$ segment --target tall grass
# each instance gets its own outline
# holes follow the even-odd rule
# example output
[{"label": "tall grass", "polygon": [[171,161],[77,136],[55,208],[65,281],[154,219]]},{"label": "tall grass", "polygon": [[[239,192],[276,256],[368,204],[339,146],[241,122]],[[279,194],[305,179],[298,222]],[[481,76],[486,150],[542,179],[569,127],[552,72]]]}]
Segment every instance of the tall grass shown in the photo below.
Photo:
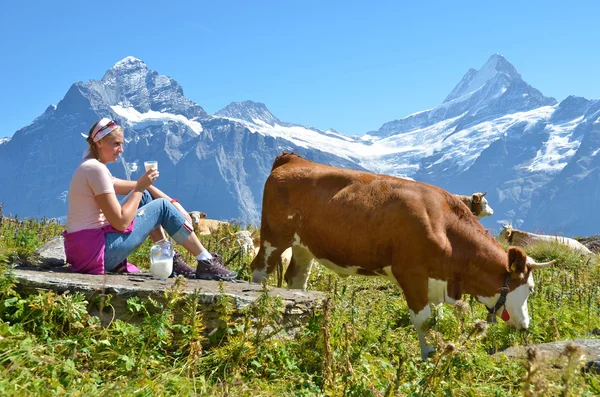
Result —
[{"label": "tall grass", "polygon": [[[533,348],[526,357],[516,359],[492,353],[513,346],[580,338],[590,338],[592,329],[600,327],[600,273],[598,257],[585,258],[558,245],[547,244],[528,247],[528,254],[538,260],[558,259],[556,266],[535,273],[536,291],[528,300],[532,319],[530,329],[516,332],[503,323],[488,326],[483,320],[486,315],[485,307],[467,296],[455,306],[436,306],[431,324],[431,342],[436,348],[436,354],[426,362],[421,361],[419,344],[401,290],[389,282],[372,278],[340,278],[321,268],[315,269],[309,281],[309,288],[326,292],[328,297],[321,309],[292,336],[279,325],[281,301],[267,293],[268,285],[254,304],[246,308],[241,316],[232,316],[232,303],[225,295],[220,297],[217,309],[220,324],[216,329],[205,330],[197,294],[183,294],[186,280],[178,279],[164,293],[164,301],[129,299],[128,310],[142,317],[142,322],[135,325],[117,319],[106,326],[86,311],[87,303],[82,295],[41,292],[37,295],[22,296],[15,292],[12,264],[28,260],[33,249],[61,232],[61,226],[48,220],[20,220],[12,216],[3,218],[0,227],[0,395],[135,395],[288,396],[430,396],[449,395],[458,396],[555,395],[590,396],[600,394],[599,377],[581,371],[580,350],[575,346],[568,347],[561,359],[546,360]],[[250,259],[234,245],[224,245],[225,229],[212,236],[200,236],[209,250],[218,250],[231,267],[248,280]],[[148,268],[149,241],[128,259],[144,268]],[[28,230],[34,231],[35,237],[28,237]],[[173,314],[182,309],[182,318]]]}]

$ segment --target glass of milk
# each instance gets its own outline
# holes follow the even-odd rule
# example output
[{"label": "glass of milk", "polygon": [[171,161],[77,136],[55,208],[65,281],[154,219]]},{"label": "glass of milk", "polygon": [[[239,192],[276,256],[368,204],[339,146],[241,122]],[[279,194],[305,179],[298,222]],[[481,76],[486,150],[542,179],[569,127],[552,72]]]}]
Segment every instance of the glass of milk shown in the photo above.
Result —
[{"label": "glass of milk", "polygon": [[160,240],[153,245],[150,250],[150,271],[153,276],[162,280],[164,280],[171,275],[173,268],[173,263],[174,251],[173,244],[166,240]]},{"label": "glass of milk", "polygon": [[146,161],[144,162],[145,170],[148,171],[151,169],[154,169],[158,170],[158,162],[156,161]]}]

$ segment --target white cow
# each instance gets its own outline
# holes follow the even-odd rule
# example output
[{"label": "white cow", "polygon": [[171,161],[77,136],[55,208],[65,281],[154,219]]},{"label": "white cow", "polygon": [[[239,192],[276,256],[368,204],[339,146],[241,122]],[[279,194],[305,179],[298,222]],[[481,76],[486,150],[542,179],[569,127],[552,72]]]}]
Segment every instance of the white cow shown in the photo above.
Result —
[{"label": "white cow", "polygon": [[490,216],[494,213],[493,209],[489,205],[487,199],[483,197],[488,193],[486,192],[482,193],[474,193],[470,196],[460,195],[453,194],[457,198],[467,206],[478,220],[486,216]]},{"label": "white cow", "polygon": [[240,247],[242,252],[246,254],[250,253],[254,253],[254,248],[253,235],[257,232],[251,232],[248,230],[241,230],[234,233],[231,232],[229,233],[236,245]]},{"label": "white cow", "polygon": [[503,225],[503,231],[498,235],[498,239],[508,241],[508,243],[512,245],[524,247],[530,244],[544,241],[547,242],[555,242],[569,247],[584,254],[593,254],[589,249],[579,242],[571,238],[561,236],[543,235],[536,234],[515,229],[510,225]]}]

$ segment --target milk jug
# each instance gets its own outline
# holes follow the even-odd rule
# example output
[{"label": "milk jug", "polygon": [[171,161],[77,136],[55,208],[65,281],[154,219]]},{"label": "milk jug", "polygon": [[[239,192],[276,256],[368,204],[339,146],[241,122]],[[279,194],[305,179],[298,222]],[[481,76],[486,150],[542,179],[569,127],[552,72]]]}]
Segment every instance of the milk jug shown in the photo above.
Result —
[{"label": "milk jug", "polygon": [[150,271],[153,276],[162,280],[164,280],[171,275],[173,268],[173,263],[174,251],[173,246],[168,240],[160,240],[153,245],[150,250]]}]

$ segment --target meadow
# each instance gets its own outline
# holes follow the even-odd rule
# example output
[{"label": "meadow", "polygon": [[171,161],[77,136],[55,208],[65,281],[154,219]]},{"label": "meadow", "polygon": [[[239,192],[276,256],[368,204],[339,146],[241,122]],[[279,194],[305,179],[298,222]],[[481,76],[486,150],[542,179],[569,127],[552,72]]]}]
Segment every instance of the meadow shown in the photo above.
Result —
[{"label": "meadow", "polygon": [[[427,361],[421,361],[418,341],[400,288],[381,279],[356,277],[340,278],[321,267],[314,269],[307,288],[326,292],[327,300],[302,328],[292,335],[278,326],[280,300],[265,293],[278,279],[272,276],[259,300],[239,317],[233,317],[231,303],[224,296],[217,307],[222,326],[207,335],[195,295],[182,293],[183,278],[174,279],[173,287],[164,292],[165,302],[130,298],[127,310],[144,318],[138,325],[116,319],[106,326],[87,312],[88,302],[79,293],[59,295],[48,291],[25,297],[16,292],[13,265],[35,262],[34,249],[62,232],[63,226],[48,219],[22,219],[2,213],[0,205],[0,396],[145,396],[180,395],[235,396],[600,396],[600,375],[582,371],[581,348],[569,344],[559,359],[545,360],[534,347],[522,358],[508,358],[500,352],[507,347],[565,340],[596,338],[600,324],[600,262],[598,256],[583,257],[559,245],[548,243],[527,248],[528,254],[538,261],[557,260],[556,266],[535,273],[536,292],[529,298],[530,329],[516,332],[503,323],[487,325],[485,307],[467,295],[454,306],[436,305],[431,323],[431,341],[437,352]],[[199,236],[209,250],[218,250],[242,278],[248,281],[250,258],[228,242],[225,228],[212,236]],[[128,260],[148,270],[149,240]],[[174,311],[183,309],[183,316],[175,318]]]}]

